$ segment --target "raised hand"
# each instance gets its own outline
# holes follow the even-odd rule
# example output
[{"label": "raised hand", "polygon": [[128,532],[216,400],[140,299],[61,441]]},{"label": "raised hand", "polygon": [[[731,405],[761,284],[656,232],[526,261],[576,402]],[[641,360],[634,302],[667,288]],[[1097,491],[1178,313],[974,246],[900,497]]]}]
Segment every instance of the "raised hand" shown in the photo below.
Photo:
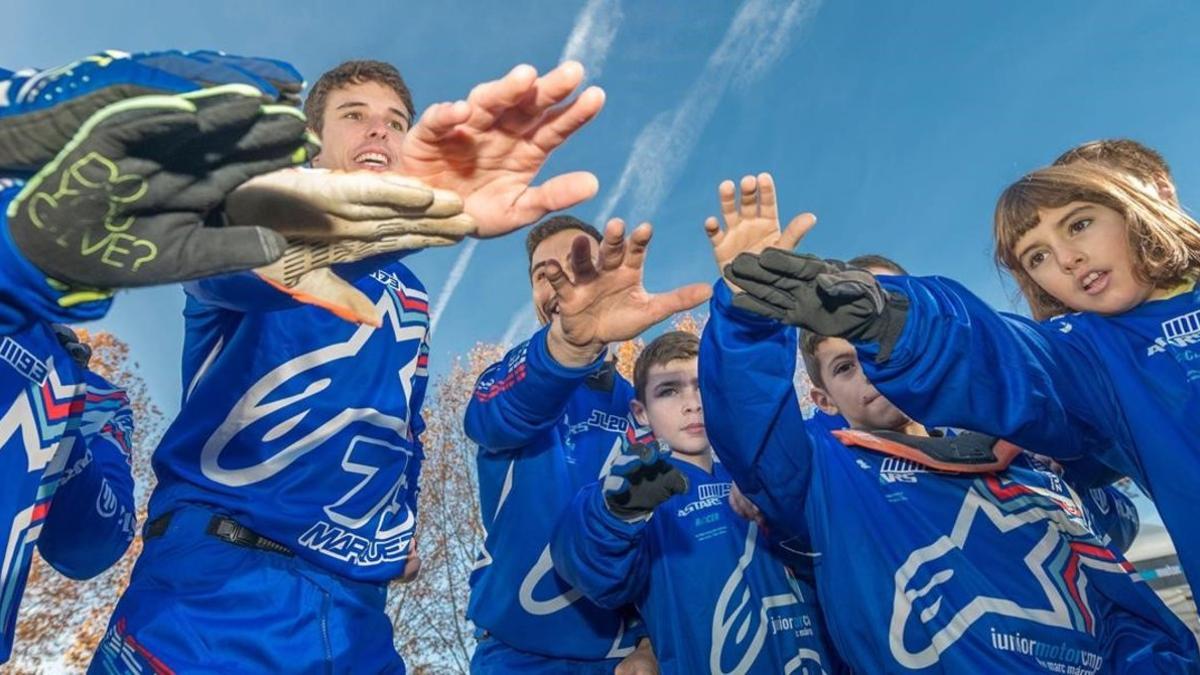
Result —
[{"label": "raised hand", "polygon": [[462,213],[463,203],[456,193],[431,188],[414,179],[396,175],[362,171],[349,172],[298,168],[278,171],[255,177],[235,189],[226,200],[224,210],[230,224],[267,227],[290,238],[324,240],[345,238],[372,240],[394,235],[413,234],[460,239],[474,232],[474,222]]},{"label": "raised hand", "polygon": [[245,85],[228,85],[175,96],[150,96],[128,99],[101,109],[85,122],[70,143],[30,180],[7,207],[6,220],[12,240],[23,255],[49,277],[73,286],[107,289],[169,283],[260,266],[278,259],[285,249],[285,237],[261,227],[210,227],[212,216],[218,213],[227,194],[251,177],[303,163],[318,146],[305,131],[305,119],[298,110],[286,106],[261,104],[262,92]]},{"label": "raised hand", "polygon": [[592,261],[590,239],[582,235],[573,242],[570,258],[571,276],[555,261],[547,261],[546,277],[558,296],[558,313],[551,325],[548,337],[548,346],[553,357],[563,365],[582,366],[592,362],[607,344],[632,338],[673,314],[699,305],[711,296],[711,288],[704,284],[693,284],[660,294],[651,294],[644,289],[643,281],[646,253],[652,234],[652,227],[646,222],[634,230],[627,241],[624,236],[624,222],[613,218],[606,226],[597,261]]},{"label": "raised hand", "polygon": [[280,259],[255,271],[263,280],[300,302],[324,308],[348,321],[379,326],[380,314],[370,299],[328,268],[333,264],[352,262],[381,254],[455,244],[475,230],[473,219],[462,213],[463,202],[456,193],[431,188],[412,178],[365,171],[347,172],[316,169],[288,169],[256,177],[238,187],[227,198],[224,209],[227,222],[234,226],[247,225],[266,227],[287,237],[287,248]]},{"label": "raised hand", "polygon": [[436,104],[430,107],[404,139],[399,171],[436,187],[456,191],[465,201],[465,212],[478,222],[477,236],[484,238],[500,236],[536,221],[548,212],[572,207],[596,195],[599,181],[590,172],[574,172],[552,177],[536,187],[531,184],[553,150],[598,114],[604,102],[604,91],[591,86],[572,101],[562,104],[583,83],[583,66],[570,60],[539,78],[534,67],[519,65],[501,79],[476,86],[465,101]]},{"label": "raised hand", "polygon": [[52,160],[66,145],[89,117],[110,104],[132,97],[153,94],[173,95],[208,87],[235,84],[254,86],[265,103],[276,102],[298,106],[304,82],[299,72],[289,64],[277,60],[237,56],[213,51],[180,52],[167,51],[132,54],[110,50],[85,57],[75,62],[43,71],[20,71],[0,80],[0,89],[8,93],[0,110],[0,172],[34,173]]},{"label": "raised hand", "polygon": [[[816,217],[810,213],[803,213],[793,218],[785,229],[781,230],[773,180],[769,173],[760,173],[757,177],[747,175],[741,179],[739,196],[732,181],[725,180],[717,187],[724,230],[716,217],[707,217],[704,227],[711,244],[719,273],[723,274],[726,267],[741,253],[757,254],[770,247],[792,250],[816,223]],[[722,276],[735,294],[742,290],[727,278]]]},{"label": "raised hand", "polygon": [[606,507],[616,517],[627,522],[637,522],[647,520],[658,506],[674,495],[685,493],[688,489],[687,477],[665,459],[671,452],[657,440],[647,444],[630,442],[622,438],[622,451],[604,478],[602,489]]},{"label": "raised hand", "polygon": [[880,344],[878,362],[886,361],[901,333],[907,317],[908,299],[900,294],[887,292],[871,273],[836,260],[826,260],[810,255],[801,255],[772,248],[760,254],[740,254],[726,270],[726,278],[746,291],[732,299],[735,306],[821,335],[844,338],[852,341]]}]

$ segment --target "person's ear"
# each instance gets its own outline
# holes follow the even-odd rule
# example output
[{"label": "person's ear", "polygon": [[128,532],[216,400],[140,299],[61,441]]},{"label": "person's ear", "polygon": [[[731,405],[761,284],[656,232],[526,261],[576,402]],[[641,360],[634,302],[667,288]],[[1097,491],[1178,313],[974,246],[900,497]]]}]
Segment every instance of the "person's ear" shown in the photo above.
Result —
[{"label": "person's ear", "polygon": [[[316,168],[320,168],[318,162],[321,156],[321,151],[319,148],[316,155],[311,156],[308,163],[309,167]],[[315,136],[319,138],[320,136],[319,132],[315,129],[310,126],[307,130]]]},{"label": "person's ear", "polygon": [[630,408],[635,420],[640,426],[645,427],[649,426],[648,418],[646,412],[646,406],[640,401],[635,399],[630,402]]},{"label": "person's ear", "polygon": [[839,409],[825,390],[814,385],[810,391],[810,397],[814,404],[824,412],[829,415],[835,415],[839,414]]},{"label": "person's ear", "polygon": [[1173,182],[1164,174],[1159,173],[1154,176],[1154,185],[1160,198],[1169,203],[1177,205],[1178,201],[1177,196]]}]

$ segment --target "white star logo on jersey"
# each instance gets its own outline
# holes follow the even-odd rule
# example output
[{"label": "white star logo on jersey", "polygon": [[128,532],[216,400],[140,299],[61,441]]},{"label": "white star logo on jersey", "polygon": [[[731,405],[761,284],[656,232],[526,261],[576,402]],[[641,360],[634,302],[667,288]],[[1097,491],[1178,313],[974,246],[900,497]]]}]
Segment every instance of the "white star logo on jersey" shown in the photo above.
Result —
[{"label": "white star logo on jersey", "polygon": [[[913,552],[895,574],[895,589],[889,635],[890,652],[900,665],[914,669],[928,668],[979,620],[991,613],[1080,632],[1094,632],[1091,608],[1087,605],[1086,574],[1077,574],[1072,582],[1067,582],[1059,567],[1083,566],[1126,575],[1128,566],[1106,549],[1095,546],[1095,538],[1084,522],[1067,511],[1079,512],[1074,504],[1063,504],[1062,496],[991,477],[979,480],[966,492],[951,533]],[[1045,598],[1040,607],[1025,607],[1008,598],[977,595],[964,603],[962,589],[954,586],[953,556],[964,549],[973,532],[990,527],[1004,534],[1026,527],[1040,527],[1046,531],[1024,555],[1009,554],[1012,560],[1020,559],[1026,566],[1020,572],[1033,578],[1030,587],[1040,588]],[[926,638],[925,643],[912,648],[906,639],[906,628],[915,621],[927,628],[915,631]],[[1074,594],[1082,600],[1082,606],[1073,599],[1067,583],[1074,585]],[[1071,549],[1069,556],[1057,555],[1065,545]]]}]

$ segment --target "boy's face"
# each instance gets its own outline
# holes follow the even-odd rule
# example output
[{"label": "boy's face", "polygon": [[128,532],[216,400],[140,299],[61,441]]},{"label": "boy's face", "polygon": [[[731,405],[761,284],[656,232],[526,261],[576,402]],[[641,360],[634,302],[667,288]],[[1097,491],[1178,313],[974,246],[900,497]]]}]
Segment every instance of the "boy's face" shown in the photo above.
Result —
[{"label": "boy's face", "polygon": [[381,172],[396,171],[400,156],[402,141],[409,128],[411,113],[397,94],[386,86],[376,82],[367,81],[334,89],[329,93],[323,113],[322,149],[312,163],[316,167],[342,171],[365,170]]},{"label": "boy's face", "polygon": [[1017,242],[1015,251],[1023,268],[1038,286],[1072,310],[1109,315],[1122,313],[1147,300],[1154,290],[1152,285],[1139,281],[1134,274],[1134,264],[1128,240],[1126,223],[1122,214],[1106,206],[1085,202],[1072,202],[1062,207],[1039,210],[1039,220],[1036,226],[1024,234]]},{"label": "boy's face", "polygon": [[560,264],[568,278],[573,279],[569,259],[573,241],[580,236],[584,236],[588,239],[593,261],[598,253],[598,243],[580,230],[568,229],[556,233],[541,241],[532,252],[530,269],[533,305],[540,325],[549,324],[557,310],[557,299],[553,288],[546,278],[546,262],[553,260]]},{"label": "boy's face", "polygon": [[648,371],[645,388],[645,402],[633,400],[631,407],[639,423],[650,427],[655,437],[669,446],[672,451],[686,455],[701,455],[710,451],[710,445],[706,433],[700,395],[698,375],[698,358],[671,361],[651,366]]},{"label": "boy's face", "polygon": [[852,344],[842,338],[828,338],[821,341],[816,348],[816,355],[824,388],[813,387],[811,394],[813,401],[825,412],[831,414],[841,414],[853,428],[867,430],[901,430],[912,420],[882,395],[866,377],[860,366],[857,354]]}]

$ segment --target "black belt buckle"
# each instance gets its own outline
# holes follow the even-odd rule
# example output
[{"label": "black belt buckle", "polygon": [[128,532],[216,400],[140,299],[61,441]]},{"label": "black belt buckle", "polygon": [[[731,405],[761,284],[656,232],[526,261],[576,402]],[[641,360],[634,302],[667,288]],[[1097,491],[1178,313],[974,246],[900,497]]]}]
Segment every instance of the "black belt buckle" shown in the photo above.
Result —
[{"label": "black belt buckle", "polygon": [[271,539],[261,536],[232,519],[215,514],[210,520],[206,530],[207,534],[211,535],[228,543],[247,548],[262,550],[289,556],[295,555],[289,548]]}]

